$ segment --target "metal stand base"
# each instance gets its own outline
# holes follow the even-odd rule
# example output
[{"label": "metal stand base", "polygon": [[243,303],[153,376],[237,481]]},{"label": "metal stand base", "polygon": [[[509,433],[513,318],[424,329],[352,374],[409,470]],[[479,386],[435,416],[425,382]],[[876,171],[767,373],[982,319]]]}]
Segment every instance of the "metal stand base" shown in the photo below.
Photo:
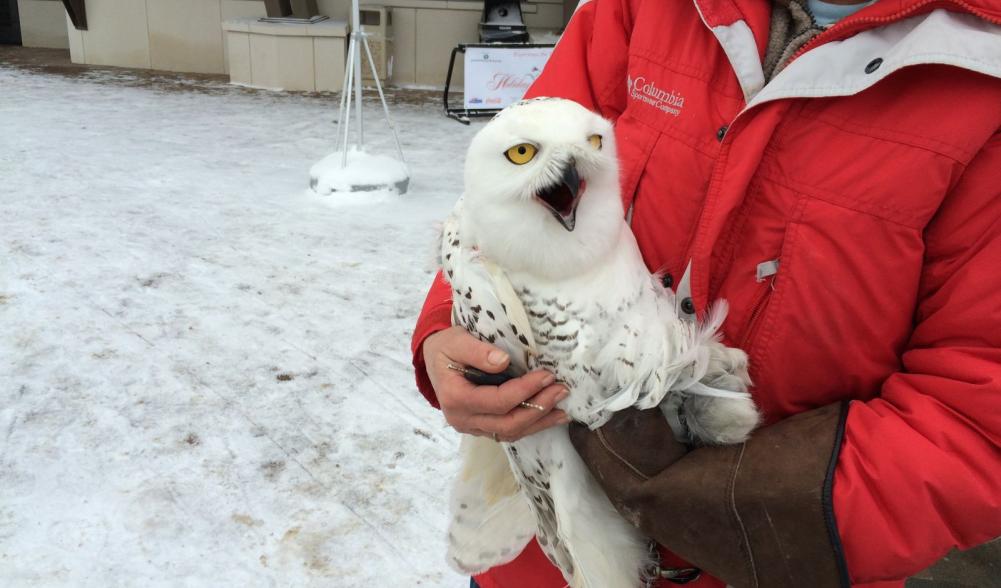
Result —
[{"label": "metal stand base", "polygon": [[315,164],[310,170],[310,188],[315,195],[322,196],[362,192],[394,192],[398,194],[405,194],[409,186],[410,177],[408,168],[397,159],[384,155],[374,155],[351,149],[348,155],[348,162],[346,168],[342,163],[342,153],[335,152]]},{"label": "metal stand base", "polygon": [[[399,136],[390,114],[376,66],[367,39],[368,35],[361,30],[358,0],[353,1],[353,21],[347,57],[348,68],[343,82],[337,127],[337,132],[342,148],[316,164],[311,171],[310,185],[313,192],[322,195],[343,192],[394,191],[402,195],[409,187],[410,175],[406,165]],[[364,152],[364,124],[362,104],[362,48],[365,53],[375,82],[386,121],[394,137],[398,160],[387,156],[371,155]],[[349,143],[353,94],[357,120],[357,141],[351,153],[351,161],[349,166]]]}]

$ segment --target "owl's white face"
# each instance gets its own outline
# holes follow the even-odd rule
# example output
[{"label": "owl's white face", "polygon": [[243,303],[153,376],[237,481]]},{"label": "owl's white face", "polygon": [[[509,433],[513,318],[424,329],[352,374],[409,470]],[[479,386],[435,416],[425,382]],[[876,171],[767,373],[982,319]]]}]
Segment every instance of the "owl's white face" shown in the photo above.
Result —
[{"label": "owl's white face", "polygon": [[611,123],[572,101],[560,99],[537,99],[509,106],[475,136],[466,154],[463,235],[474,236],[482,252],[503,267],[533,273],[541,277],[560,278],[579,273],[610,251],[619,236],[623,214],[618,178],[614,136]]}]

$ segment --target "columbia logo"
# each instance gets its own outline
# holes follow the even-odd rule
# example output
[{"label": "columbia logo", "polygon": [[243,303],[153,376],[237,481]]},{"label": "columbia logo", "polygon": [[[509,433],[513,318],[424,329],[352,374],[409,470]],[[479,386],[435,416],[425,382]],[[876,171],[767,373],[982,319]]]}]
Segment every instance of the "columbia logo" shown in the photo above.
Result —
[{"label": "columbia logo", "polygon": [[643,75],[633,78],[627,76],[627,87],[629,94],[632,99],[644,102],[669,114],[679,116],[684,105],[684,97],[673,90],[667,91],[657,87],[655,83],[647,80]]}]

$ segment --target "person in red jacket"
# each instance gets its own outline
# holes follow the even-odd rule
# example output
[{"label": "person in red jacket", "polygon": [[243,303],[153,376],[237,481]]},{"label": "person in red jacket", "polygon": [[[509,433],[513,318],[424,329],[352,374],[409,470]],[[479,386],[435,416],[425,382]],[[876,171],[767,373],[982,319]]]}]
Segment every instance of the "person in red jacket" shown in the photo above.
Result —
[{"label": "person in red jacket", "polygon": [[[668,587],[703,572],[690,586],[897,586],[956,546],[969,548],[1001,534],[1001,17],[1000,0],[879,0],[839,9],[814,0],[592,0],[580,6],[529,96],[559,96],[577,101],[615,122],[624,205],[647,265],[676,291],[683,311],[695,317],[717,298],[729,300],[725,342],[746,349],[765,425],[740,447],[686,449],[674,444],[662,418],[627,411],[596,434],[572,427],[574,443],[616,505],[661,546],[661,584]],[[532,373],[492,390],[479,390],[445,367],[450,360],[498,373],[508,362],[503,353],[450,325],[450,291],[439,275],[431,289],[412,340],[418,387],[458,431],[512,440],[567,420],[554,406],[566,391],[544,373]],[[482,588],[563,587],[566,582],[533,543],[514,561],[475,578]],[[516,409],[525,400],[548,407],[546,413]]]}]

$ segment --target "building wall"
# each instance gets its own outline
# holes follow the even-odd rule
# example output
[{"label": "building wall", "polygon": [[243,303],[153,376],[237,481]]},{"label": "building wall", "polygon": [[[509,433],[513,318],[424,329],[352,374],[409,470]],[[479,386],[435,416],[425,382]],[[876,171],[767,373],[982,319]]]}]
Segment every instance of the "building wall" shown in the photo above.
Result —
[{"label": "building wall", "polygon": [[227,72],[225,43],[221,23],[230,18],[265,15],[263,0],[87,0],[88,31],[76,31],[66,17],[64,26],[69,30],[69,43],[72,61],[79,63],[157,69],[186,72],[223,74]]},{"label": "building wall", "polygon": [[[72,61],[82,63],[219,74],[228,72],[226,42],[221,23],[230,18],[264,16],[264,0],[87,0],[88,31],[77,31],[67,22]],[[482,2],[474,0],[362,0],[362,5],[380,5],[391,7],[393,27],[393,69],[392,82],[399,85],[440,86],[444,84],[450,51],[459,42],[475,42],[478,38],[477,26],[482,12]],[[526,24],[531,28],[557,30],[563,27],[567,0],[536,0],[522,3]],[[320,13],[339,20],[349,20],[349,0],[317,0]],[[19,0],[28,4],[59,4],[50,0]],[[457,66],[454,83],[462,84],[461,61]]]},{"label": "building wall", "polygon": [[[394,47],[392,84],[405,86],[440,87],[444,85],[451,50],[459,43],[474,43],[478,41],[478,26],[482,13],[483,2],[461,0],[362,0],[362,5],[392,5],[393,43]],[[530,29],[560,31],[564,22],[564,0],[522,1],[523,18]],[[456,58],[453,86],[461,89],[463,78],[463,61],[460,53]]]},{"label": "building wall", "polygon": [[67,30],[64,20],[65,11],[60,0],[18,0],[18,7],[23,45],[27,47],[68,48],[69,44]]},{"label": "building wall", "polygon": [[67,16],[72,61],[97,65],[111,65],[140,68],[151,68],[146,0],[88,0],[86,4],[88,31],[78,31],[72,28]]}]

